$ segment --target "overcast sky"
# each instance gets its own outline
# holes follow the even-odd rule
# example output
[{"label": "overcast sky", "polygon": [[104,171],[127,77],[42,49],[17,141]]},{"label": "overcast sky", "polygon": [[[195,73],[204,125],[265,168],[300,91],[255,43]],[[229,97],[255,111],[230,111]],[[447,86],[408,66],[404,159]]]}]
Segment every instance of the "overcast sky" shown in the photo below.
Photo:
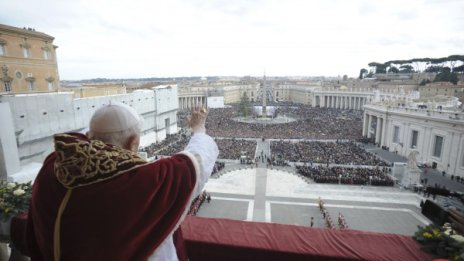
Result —
[{"label": "overcast sky", "polygon": [[354,77],[372,61],[382,62],[395,59],[408,59],[418,57],[441,57],[453,54],[464,54],[464,0],[350,0],[324,0],[319,1],[301,0],[135,0],[19,0],[15,1],[2,1],[0,23],[20,27],[31,27],[55,37],[54,44],[60,46],[57,50],[59,71],[61,80],[85,79],[100,77],[115,78],[232,75],[240,76],[247,75],[261,76],[264,72],[272,76],[334,76],[347,74]]}]

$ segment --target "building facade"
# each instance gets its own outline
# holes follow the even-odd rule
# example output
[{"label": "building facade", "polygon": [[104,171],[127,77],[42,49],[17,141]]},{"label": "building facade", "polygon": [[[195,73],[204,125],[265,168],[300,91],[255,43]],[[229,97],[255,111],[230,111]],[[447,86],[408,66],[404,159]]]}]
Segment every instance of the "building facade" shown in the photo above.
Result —
[{"label": "building facade", "polygon": [[459,98],[463,103],[464,101],[464,84],[463,82],[459,82],[455,85],[449,82],[433,82],[435,83],[430,83],[419,87],[419,90],[421,98],[432,97],[434,97],[438,95],[443,96],[451,96]]},{"label": "building facade", "polygon": [[369,138],[373,139],[378,146],[386,146],[390,151],[395,152],[402,156],[407,157],[413,148],[418,150],[419,154],[417,158],[419,162],[426,163],[431,166],[450,175],[464,177],[464,112],[439,110],[435,109],[421,109],[412,107],[404,106],[377,104],[364,105],[363,130],[363,136]]},{"label": "building facade", "polygon": [[16,173],[20,173],[24,167],[34,163],[42,163],[46,156],[53,151],[53,135],[57,133],[85,131],[95,110],[112,102],[118,102],[126,104],[134,108],[143,118],[141,141],[148,144],[163,140],[167,134],[177,133],[177,85],[155,87],[150,90],[139,90],[126,94],[94,97],[74,99],[72,92],[60,92],[25,94],[8,94],[0,95],[0,114],[2,121],[2,126],[0,130],[0,173],[0,179],[13,178]]},{"label": "building facade", "polygon": [[24,29],[14,27],[0,24],[0,65],[1,69],[0,76],[0,93],[22,93],[39,92],[56,91],[59,87],[59,76],[57,64],[56,51],[57,46],[53,44],[53,37],[30,28]]},{"label": "building facade", "polygon": [[[260,102],[259,94],[260,92],[260,82],[245,82],[247,83],[215,86],[209,85],[187,86],[179,87],[179,110],[191,109],[196,104],[206,104],[207,97],[213,97],[220,96],[224,97],[224,104],[230,104],[239,103],[243,95],[246,94],[250,102]],[[313,92],[319,88],[317,84],[299,84],[279,83],[271,82],[269,84],[273,99],[277,102],[294,102],[309,105],[313,105]]]},{"label": "building facade", "polygon": [[319,89],[315,90],[312,95],[313,102],[312,103],[314,107],[336,108],[341,109],[347,109],[362,110],[364,105],[376,102],[381,102],[394,101],[401,104],[410,103],[415,99],[419,98],[419,93],[416,91],[412,91],[406,94],[394,92],[382,92],[378,90],[370,88],[358,88],[350,89],[346,88],[332,89],[334,88]]}]

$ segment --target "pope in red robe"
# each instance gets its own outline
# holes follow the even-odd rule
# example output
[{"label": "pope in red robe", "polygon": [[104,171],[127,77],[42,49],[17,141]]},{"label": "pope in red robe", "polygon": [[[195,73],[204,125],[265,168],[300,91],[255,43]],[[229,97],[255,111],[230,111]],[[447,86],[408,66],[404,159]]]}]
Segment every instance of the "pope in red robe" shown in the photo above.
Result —
[{"label": "pope in red robe", "polygon": [[[27,243],[31,260],[186,260],[186,255],[179,252],[178,246],[174,246],[173,234],[179,226],[186,214],[191,201],[199,194],[211,173],[218,154],[218,149],[212,138],[205,134],[204,124],[206,119],[206,111],[196,110],[192,114],[190,124],[194,133],[184,152],[153,162],[148,162],[138,156],[134,148],[138,148],[139,137],[132,137],[116,145],[77,133],[59,134],[54,136],[55,151],[47,157],[34,183],[27,227]],[[123,105],[109,105],[96,111],[91,121],[89,133],[97,134],[136,126],[140,121],[136,113]],[[98,127],[98,122],[105,126]]]}]

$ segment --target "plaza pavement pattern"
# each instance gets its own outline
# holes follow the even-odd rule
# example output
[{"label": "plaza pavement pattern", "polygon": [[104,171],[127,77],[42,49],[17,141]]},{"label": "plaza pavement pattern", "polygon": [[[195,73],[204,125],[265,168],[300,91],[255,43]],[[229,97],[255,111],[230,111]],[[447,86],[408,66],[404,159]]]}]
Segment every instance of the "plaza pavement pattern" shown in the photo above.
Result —
[{"label": "plaza pavement pattern", "polygon": [[296,174],[274,169],[269,169],[259,165],[258,168],[246,168],[225,173],[219,178],[209,180],[205,188],[212,196],[211,203],[204,203],[197,215],[205,217],[226,218],[238,220],[277,223],[304,226],[310,226],[310,218],[314,216],[314,227],[325,228],[324,220],[318,206],[318,198],[322,197],[336,227],[338,214],[342,213],[350,229],[408,235],[413,235],[419,225],[423,226],[429,224],[429,220],[420,213],[419,203],[423,198],[418,194],[396,188],[355,186],[351,185],[331,185],[309,184]]},{"label": "plaza pavement pattern", "polygon": [[[425,199],[422,194],[412,192],[404,189],[399,186],[391,187],[384,187],[326,184],[315,184],[294,173],[294,168],[289,167],[285,168],[267,167],[265,158],[270,155],[269,141],[257,140],[256,156],[263,156],[265,160],[259,160],[258,166],[247,166],[238,164],[238,161],[226,160],[226,168],[209,180],[205,187],[206,191],[212,194],[212,199],[210,203],[204,203],[197,215],[205,217],[226,218],[238,220],[275,223],[304,226],[310,226],[310,219],[314,216],[314,228],[325,228],[325,223],[318,206],[318,198],[322,198],[335,226],[338,227],[337,220],[338,214],[342,213],[349,228],[358,230],[407,235],[413,235],[418,226],[424,226],[431,222],[420,213],[420,202]],[[464,192],[464,184],[451,180],[449,176],[444,176],[436,170],[429,169],[427,173],[423,172],[420,178],[428,178],[428,185],[443,185],[451,190]],[[371,145],[364,145],[366,150],[389,162],[406,162],[407,159],[393,153]],[[455,202],[448,203],[451,199],[438,197],[437,202],[453,205],[459,204]]]},{"label": "plaza pavement pattern", "polygon": [[[265,160],[259,160],[258,166],[248,166],[236,164],[232,161],[227,161],[225,170],[209,180],[205,187],[206,191],[213,195],[210,203],[204,203],[197,215],[205,217],[224,218],[247,221],[266,222],[304,226],[310,226],[310,219],[314,216],[314,228],[325,228],[325,223],[318,206],[319,198],[322,198],[335,226],[338,227],[337,216],[342,213],[349,228],[358,230],[407,235],[413,235],[418,225],[423,226],[431,222],[420,213],[420,202],[425,199],[422,195],[397,187],[386,187],[322,184],[311,183],[295,173],[293,168],[267,168],[265,159],[270,155],[269,142],[258,140],[255,155],[262,156]],[[373,147],[367,149],[381,157],[393,161],[405,161],[405,159],[377,148]]]}]

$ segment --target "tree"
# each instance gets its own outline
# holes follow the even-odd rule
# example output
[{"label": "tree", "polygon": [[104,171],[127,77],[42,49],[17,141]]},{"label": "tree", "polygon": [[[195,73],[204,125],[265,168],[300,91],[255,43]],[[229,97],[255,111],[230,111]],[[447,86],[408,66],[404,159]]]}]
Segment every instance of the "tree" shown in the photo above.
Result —
[{"label": "tree", "polygon": [[425,72],[432,73],[438,73],[440,72],[442,68],[438,66],[434,66],[432,65],[425,69]]},{"label": "tree", "polygon": [[451,68],[447,67],[443,67],[441,71],[437,74],[434,80],[434,82],[450,82],[454,84],[457,84],[458,80],[456,73],[452,72],[451,73]]},{"label": "tree", "polygon": [[407,64],[405,65],[400,66],[400,73],[412,73],[414,72],[414,68],[410,65]]},{"label": "tree", "polygon": [[240,114],[244,117],[248,117],[250,114],[250,102],[246,92],[244,92],[241,98],[240,103],[239,110]]},{"label": "tree", "polygon": [[363,68],[360,70],[359,79],[363,79],[366,73],[367,74],[368,73],[367,69]]},{"label": "tree", "polygon": [[430,80],[428,79],[424,79],[420,82],[419,86],[424,86],[429,83],[430,83]]},{"label": "tree", "polygon": [[398,68],[394,66],[390,66],[389,70],[387,71],[390,73],[399,73],[399,69]]},{"label": "tree", "polygon": [[381,73],[386,73],[386,69],[387,65],[382,63],[372,62],[368,64],[371,67],[373,67],[376,74]]},{"label": "tree", "polygon": [[459,66],[458,66],[454,68],[453,72],[459,72],[464,73],[464,64]]},{"label": "tree", "polygon": [[447,56],[449,57],[447,58],[449,62],[451,67],[451,71],[454,72],[454,68],[457,62],[463,62],[464,64],[464,55],[449,55],[451,56]]}]

